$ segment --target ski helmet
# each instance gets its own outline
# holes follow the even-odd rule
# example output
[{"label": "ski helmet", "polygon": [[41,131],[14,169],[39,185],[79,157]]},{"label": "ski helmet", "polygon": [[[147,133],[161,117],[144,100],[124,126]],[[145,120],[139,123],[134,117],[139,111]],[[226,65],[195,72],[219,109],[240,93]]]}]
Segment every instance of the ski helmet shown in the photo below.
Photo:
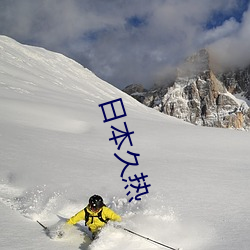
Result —
[{"label": "ski helmet", "polygon": [[89,201],[89,205],[91,209],[95,210],[99,210],[104,205],[102,197],[98,195],[94,195],[90,197]]}]

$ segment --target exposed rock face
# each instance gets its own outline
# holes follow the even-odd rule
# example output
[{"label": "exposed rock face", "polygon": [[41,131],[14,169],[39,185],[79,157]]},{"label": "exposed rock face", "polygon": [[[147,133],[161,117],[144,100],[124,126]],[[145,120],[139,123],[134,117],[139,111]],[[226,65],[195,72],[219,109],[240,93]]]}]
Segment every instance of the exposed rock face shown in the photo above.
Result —
[{"label": "exposed rock face", "polygon": [[218,75],[218,79],[224,83],[230,93],[236,94],[237,93],[242,93],[249,101],[250,99],[250,66],[249,66],[244,69],[231,70]]},{"label": "exposed rock face", "polygon": [[243,129],[248,129],[250,126],[250,110],[246,102],[237,98],[232,94],[242,92],[243,94],[243,88],[246,97],[250,95],[249,86],[249,69],[245,71],[231,72],[221,74],[219,79],[212,71],[209,64],[209,54],[207,50],[201,50],[196,54],[188,58],[177,71],[177,77],[171,87],[160,87],[145,91],[142,87],[132,94],[138,100],[146,105],[169,115],[179,118],[197,125],[216,127]]},{"label": "exposed rock face", "polygon": [[132,96],[137,100],[138,100],[138,101],[143,103],[144,99],[144,95],[145,95],[147,91],[148,90],[144,89],[143,85],[139,84],[132,84],[128,86],[124,89],[122,90],[126,93]]}]

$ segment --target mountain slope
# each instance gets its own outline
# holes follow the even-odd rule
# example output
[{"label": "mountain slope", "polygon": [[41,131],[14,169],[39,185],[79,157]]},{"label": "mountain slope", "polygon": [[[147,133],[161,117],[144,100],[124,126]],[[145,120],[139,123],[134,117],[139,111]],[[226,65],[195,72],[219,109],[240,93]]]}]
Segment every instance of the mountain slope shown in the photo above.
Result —
[{"label": "mountain slope", "polygon": [[[0,210],[2,214],[0,246],[6,249],[119,249],[162,249],[160,247],[108,225],[102,232],[99,239],[92,244],[83,235],[82,227],[73,227],[62,240],[51,240],[45,236],[36,221],[37,219],[52,227],[58,220],[57,214],[68,218],[85,206],[90,195],[97,193],[103,196],[106,204],[123,216],[122,225],[143,235],[171,246],[194,250],[199,249],[205,250],[216,249],[225,250],[238,248],[247,250],[250,246],[248,221],[250,208],[249,195],[249,133],[239,131],[205,128],[191,125],[148,108],[114,87],[98,78],[91,72],[64,56],[39,48],[24,46],[9,38],[0,36],[0,45],[0,165]],[[127,160],[133,160],[126,150],[139,154],[139,166],[129,166],[125,173],[127,177],[142,173],[148,176],[149,194],[141,196],[142,200],[129,203],[126,194],[125,186],[120,176],[124,164],[114,157],[114,153]],[[122,97],[128,116],[103,124],[104,118],[99,104]],[[129,131],[135,131],[131,136],[133,147],[126,139],[119,152],[113,140],[109,141],[112,136],[111,125],[122,130],[126,121]],[[10,235],[18,235],[17,239],[9,240]]]}]

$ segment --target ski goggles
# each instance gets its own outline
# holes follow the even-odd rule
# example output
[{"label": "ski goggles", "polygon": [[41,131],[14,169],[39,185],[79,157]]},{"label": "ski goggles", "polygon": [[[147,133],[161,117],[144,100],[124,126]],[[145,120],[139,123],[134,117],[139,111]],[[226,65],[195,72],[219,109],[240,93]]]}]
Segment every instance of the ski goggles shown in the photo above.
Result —
[{"label": "ski goggles", "polygon": [[101,208],[96,206],[90,205],[89,207],[91,211],[96,212],[100,210]]}]

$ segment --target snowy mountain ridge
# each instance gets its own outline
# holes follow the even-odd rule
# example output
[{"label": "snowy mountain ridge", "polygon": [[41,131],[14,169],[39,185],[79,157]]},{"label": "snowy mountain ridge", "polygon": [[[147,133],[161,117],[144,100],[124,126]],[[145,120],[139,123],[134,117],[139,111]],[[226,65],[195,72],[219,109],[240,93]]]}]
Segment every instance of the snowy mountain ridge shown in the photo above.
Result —
[{"label": "snowy mountain ridge", "polygon": [[[68,230],[62,239],[49,239],[35,220],[39,220],[52,229],[66,222],[57,216],[67,219],[85,207],[90,196],[94,194],[102,195],[107,205],[123,217],[122,226],[155,240],[176,248],[180,247],[186,250],[229,250],[239,249],[248,250],[250,245],[249,236],[249,178],[249,134],[241,131],[216,129],[194,126],[175,118],[160,113],[141,104],[126,94],[100,79],[88,70],[65,56],[39,48],[22,45],[12,39],[0,36],[0,199],[1,225],[0,248],[7,250],[19,249],[102,250],[145,250],[162,249],[161,247],[109,225],[102,231],[99,238],[91,243],[87,235],[87,229],[82,222]],[[129,203],[124,184],[120,177],[124,164],[114,157],[114,152],[130,162],[128,151],[139,153],[139,166],[129,166],[125,173],[127,177],[142,173],[148,175],[147,184],[151,184],[148,195],[142,196],[142,200]],[[98,105],[122,97],[128,116],[104,124],[102,111]],[[126,139],[119,151],[115,142],[108,139],[113,136],[111,126],[123,129],[126,121],[129,131],[135,131],[131,136],[133,147]]]}]

